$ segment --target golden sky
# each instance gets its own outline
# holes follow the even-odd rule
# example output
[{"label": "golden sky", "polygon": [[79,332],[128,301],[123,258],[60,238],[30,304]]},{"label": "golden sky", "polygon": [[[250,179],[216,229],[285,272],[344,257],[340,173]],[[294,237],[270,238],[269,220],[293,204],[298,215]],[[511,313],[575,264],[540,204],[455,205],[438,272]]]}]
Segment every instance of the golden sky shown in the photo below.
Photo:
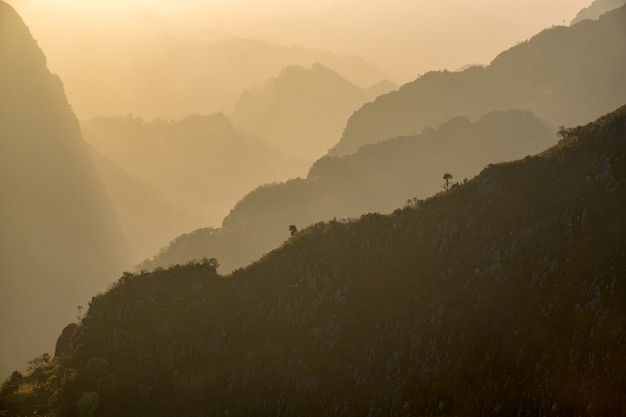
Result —
[{"label": "golden sky", "polygon": [[579,10],[589,5],[592,0],[325,0],[40,0],[7,0],[20,12],[45,50],[47,36],[58,36],[59,31],[67,30],[67,18],[74,17],[90,24],[131,15],[142,7],[156,13],[177,24],[221,30],[233,36],[256,38],[284,45],[296,44],[327,50],[344,55],[357,55],[394,74],[400,82],[407,81],[428,70],[446,69],[453,70],[468,64],[488,64],[499,52],[529,38],[543,29],[555,25],[568,24]]}]

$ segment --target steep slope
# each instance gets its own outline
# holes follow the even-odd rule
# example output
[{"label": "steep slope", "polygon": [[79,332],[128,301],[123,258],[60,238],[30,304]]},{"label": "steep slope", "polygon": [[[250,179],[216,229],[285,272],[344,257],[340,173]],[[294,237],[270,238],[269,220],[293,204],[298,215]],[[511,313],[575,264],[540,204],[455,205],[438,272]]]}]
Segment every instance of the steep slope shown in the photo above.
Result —
[{"label": "steep slope", "polygon": [[263,137],[272,145],[292,155],[313,161],[326,153],[340,135],[349,116],[363,104],[379,95],[397,88],[393,84],[381,82],[369,89],[361,89],[330,69],[320,64],[314,64],[309,70],[299,66],[291,66],[283,69],[279,76],[266,81],[262,88],[244,92],[236,105],[231,117],[236,127]]},{"label": "steep slope", "polygon": [[49,344],[50,338],[63,323],[74,316],[76,305],[83,303],[87,296],[105,285],[111,275],[127,265],[124,243],[104,192],[81,139],[78,123],[66,99],[60,80],[48,71],[45,57],[21,19],[10,6],[0,0],[0,230],[0,316],[2,320],[2,342],[0,346],[0,374],[8,373],[9,367],[24,361]]},{"label": "steep slope", "polygon": [[218,277],[213,260],[121,278],[107,293],[94,298],[85,319],[66,328],[59,339],[55,359],[39,361],[31,375],[14,374],[4,385],[0,396],[8,415],[54,412],[62,416],[75,415],[75,407],[101,415],[138,416],[221,414],[240,416],[265,415],[373,415],[534,415],[563,416],[622,415],[626,397],[623,389],[626,372],[626,249],[623,245],[626,235],[626,106],[590,124],[572,130],[553,149],[519,161],[490,166],[468,183],[387,216],[368,214],[357,221],[320,223],[300,233],[255,264],[228,277]]},{"label": "steep slope", "polygon": [[579,11],[575,18],[571,21],[570,25],[573,25],[581,21],[586,20],[593,20],[598,19],[601,15],[605,13],[616,9],[624,5],[626,1],[622,0],[594,0],[591,5]]},{"label": "steep slope", "polygon": [[302,174],[306,169],[307,163],[286,156],[257,137],[237,131],[226,116],[220,113],[208,116],[196,115],[173,121],[159,119],[147,122],[137,117],[101,117],[82,123],[85,140],[91,144],[100,152],[183,208],[197,219],[195,228],[209,224],[217,224],[241,196],[261,183],[281,180]]},{"label": "steep slope", "polygon": [[621,105],[626,97],[626,52],[626,6],[602,16],[598,21],[585,21],[570,27],[556,27],[545,30],[531,39],[499,54],[488,67],[473,67],[460,72],[430,72],[403,86],[397,91],[378,97],[374,102],[366,104],[351,117],[341,139],[330,153],[334,155],[343,155],[355,152],[362,145],[381,141],[394,136],[414,134],[429,126],[435,126],[458,114],[476,117],[489,111],[516,108],[528,109],[554,126],[575,125],[597,117]]},{"label": "steep slope", "polygon": [[204,229],[178,238],[151,260],[143,263],[139,268],[150,269],[159,266],[163,267],[203,257],[217,257],[226,271],[246,265],[285,240],[289,224],[304,227],[324,219],[353,216],[371,211],[388,212],[401,205],[409,198],[415,196],[422,198],[441,190],[442,175],[449,171],[459,180],[475,176],[487,163],[518,158],[548,148],[556,139],[556,135],[532,114],[523,111],[493,112],[472,123],[467,118],[454,118],[436,130],[426,130],[420,135],[392,139],[373,146],[365,147],[353,155],[341,158],[325,157],[315,163],[306,179],[296,179],[281,183],[261,186],[241,199],[224,219],[221,229]]}]

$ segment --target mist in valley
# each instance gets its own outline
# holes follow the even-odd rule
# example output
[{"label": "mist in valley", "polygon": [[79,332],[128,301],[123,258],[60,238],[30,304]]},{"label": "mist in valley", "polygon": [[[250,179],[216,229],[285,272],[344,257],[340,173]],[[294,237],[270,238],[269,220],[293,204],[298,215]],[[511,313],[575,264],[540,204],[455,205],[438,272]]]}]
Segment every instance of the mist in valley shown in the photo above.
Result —
[{"label": "mist in valley", "polygon": [[589,122],[626,103],[626,84],[620,76],[626,69],[626,31],[624,2],[600,0],[430,2],[329,0],[321,1],[215,1],[211,2],[144,0],[88,1],[0,0],[0,379],[27,368],[27,362],[46,351],[54,355],[56,338],[67,323],[81,321],[90,305],[126,271],[157,271],[179,264],[216,258],[222,275],[241,270],[290,240],[290,225],[299,231],[320,221],[347,222],[365,213],[390,213],[466,183],[494,164],[530,157],[556,144],[567,127]]}]

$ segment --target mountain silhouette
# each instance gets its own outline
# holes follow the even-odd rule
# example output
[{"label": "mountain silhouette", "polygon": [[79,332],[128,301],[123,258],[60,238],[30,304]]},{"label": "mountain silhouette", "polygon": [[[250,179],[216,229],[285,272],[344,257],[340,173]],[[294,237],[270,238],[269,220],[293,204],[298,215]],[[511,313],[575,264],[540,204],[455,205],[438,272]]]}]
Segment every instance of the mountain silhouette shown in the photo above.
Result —
[{"label": "mountain silhouette", "polygon": [[306,163],[287,156],[257,137],[240,132],[233,127],[228,117],[222,114],[208,115],[193,115],[180,120],[168,120],[158,119],[148,122],[136,116],[112,117],[98,117],[82,124],[85,140],[107,157],[152,188],[161,192],[164,197],[174,202],[198,221],[189,230],[208,224],[217,224],[241,196],[257,186],[261,182],[270,182],[301,175],[305,172]]},{"label": "mountain silhouette", "polygon": [[569,25],[573,25],[581,21],[586,20],[594,20],[598,19],[601,15],[605,13],[616,9],[624,5],[626,1],[622,0],[594,0],[591,5],[581,10],[572,21]]},{"label": "mountain silhouette", "polygon": [[0,246],[0,314],[2,318],[2,342],[0,346],[0,374],[6,374],[17,359],[22,362],[50,344],[50,336],[76,314],[76,307],[98,290],[103,289],[113,273],[117,273],[131,262],[125,255],[126,248],[119,226],[81,138],[79,125],[66,99],[60,79],[48,71],[45,57],[22,20],[7,3],[0,1]]},{"label": "mountain silhouette", "polygon": [[128,36],[115,32],[105,35],[82,36],[79,31],[75,36],[58,40],[53,48],[64,52],[55,56],[55,67],[66,85],[67,94],[81,121],[101,116],[133,114],[149,120],[156,118],[181,119],[191,114],[208,114],[231,111],[244,90],[262,84],[288,66],[297,65],[309,67],[315,63],[320,63],[342,74],[357,85],[368,86],[392,76],[359,58],[339,56],[326,51],[296,46],[283,46],[252,39],[228,38],[211,41],[190,40],[167,35]]},{"label": "mountain silhouette", "polygon": [[242,130],[252,132],[264,138],[275,147],[295,156],[313,161],[326,153],[340,135],[349,116],[364,103],[397,87],[390,82],[380,82],[368,89],[361,89],[330,69],[320,64],[315,64],[308,69],[298,66],[291,66],[283,69],[278,77],[269,79],[262,87],[251,91],[245,91],[237,103],[231,116],[234,125]]},{"label": "mountain silhouette", "polygon": [[138,268],[149,270],[204,257],[216,257],[226,272],[246,265],[284,241],[289,224],[305,227],[322,219],[349,217],[372,211],[388,212],[402,205],[411,197],[425,198],[441,190],[441,178],[445,171],[452,171],[457,179],[471,178],[490,162],[509,160],[535,153],[546,148],[556,140],[556,134],[530,113],[524,111],[493,112],[474,122],[462,117],[453,118],[438,129],[425,130],[421,135],[396,138],[363,148],[355,154],[344,158],[325,157],[315,162],[306,179],[297,179],[260,186],[240,200],[223,220],[221,229],[205,228],[177,238],[152,259],[141,264]]},{"label": "mountain silhouette", "polygon": [[67,326],[58,339],[55,358],[40,357],[29,374],[13,373],[0,390],[0,403],[9,415],[50,414],[69,416],[82,409],[103,415],[135,416],[162,415],[371,415],[541,415],[564,416],[621,415],[626,398],[623,387],[626,364],[624,348],[626,309],[625,188],[626,180],[626,106],[592,123],[562,132],[563,139],[547,151],[517,161],[491,165],[466,183],[389,215],[367,214],[357,220],[321,222],[301,231],[259,261],[226,277],[218,276],[214,260],[207,260],[148,273],[126,274],[105,293],[94,298],[83,321]]},{"label": "mountain silhouette", "polygon": [[500,54],[486,67],[473,67],[460,72],[439,71],[427,73],[410,83],[404,85],[397,91],[378,97],[374,102],[366,104],[351,117],[341,138],[331,151],[331,155],[343,155],[355,152],[362,145],[381,141],[398,135],[409,135],[419,132],[425,127],[437,126],[452,117],[461,114],[472,118],[493,110],[516,108],[527,109],[554,126],[567,126],[579,124],[597,117],[622,104],[626,93],[626,81],[622,75],[626,72],[626,6],[601,16],[598,21],[584,21],[570,27],[554,27],[543,31],[527,41],[519,44]]}]

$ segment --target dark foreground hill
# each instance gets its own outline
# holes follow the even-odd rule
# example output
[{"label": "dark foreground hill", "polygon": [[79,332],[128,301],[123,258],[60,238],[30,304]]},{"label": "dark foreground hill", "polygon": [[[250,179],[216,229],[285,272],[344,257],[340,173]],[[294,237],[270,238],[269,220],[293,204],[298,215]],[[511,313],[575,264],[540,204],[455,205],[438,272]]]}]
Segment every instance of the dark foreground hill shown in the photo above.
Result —
[{"label": "dark foreground hill", "polygon": [[33,414],[68,416],[326,415],[331,416],[505,415],[544,416],[624,415],[626,400],[626,216],[626,106],[594,122],[571,130],[556,146],[536,156],[489,167],[467,183],[389,215],[367,214],[356,221],[319,223],[303,231],[253,265],[225,277],[217,276],[213,260],[141,274],[126,274],[106,293],[95,297],[84,320],[63,330],[54,359],[40,357],[29,375],[14,374],[1,388],[0,405],[6,416]]},{"label": "dark foreground hill", "polygon": [[225,218],[220,229],[202,229],[178,237],[152,259],[142,263],[139,268],[148,270],[158,267],[165,267],[204,257],[214,257],[220,260],[223,270],[227,271],[247,265],[282,243],[288,235],[288,226],[292,224],[300,229],[324,219],[356,216],[366,212],[389,212],[402,205],[411,197],[425,198],[441,190],[443,173],[450,172],[460,181],[475,176],[488,163],[517,159],[546,149],[557,141],[555,133],[529,112],[521,111],[492,112],[475,121],[457,116],[436,129],[427,129],[419,135],[397,138],[361,148],[356,154],[343,157],[324,157],[313,165],[306,179],[295,179],[284,182],[260,186],[240,200]]},{"label": "dark foreground hill", "polygon": [[335,155],[343,155],[355,152],[361,145],[382,141],[394,136],[414,134],[429,126],[436,126],[459,114],[474,118],[490,111],[517,108],[527,109],[554,126],[569,126],[587,122],[623,104],[626,97],[626,37],[626,6],[601,16],[597,21],[586,20],[570,27],[554,27],[543,31],[526,42],[521,43],[500,54],[486,67],[472,67],[460,72],[430,72],[403,86],[397,91],[379,97],[373,102],[366,104],[351,117],[341,139],[329,153]]}]

